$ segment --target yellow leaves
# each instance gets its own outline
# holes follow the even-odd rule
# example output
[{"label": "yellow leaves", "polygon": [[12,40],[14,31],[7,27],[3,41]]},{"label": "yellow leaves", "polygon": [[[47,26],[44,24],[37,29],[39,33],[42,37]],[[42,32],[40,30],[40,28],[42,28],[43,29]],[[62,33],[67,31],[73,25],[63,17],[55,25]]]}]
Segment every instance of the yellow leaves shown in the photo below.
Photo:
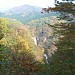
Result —
[{"label": "yellow leaves", "polygon": [[0,24],[3,20],[4,21],[6,20],[4,18],[0,18]]},{"label": "yellow leaves", "polygon": [[23,49],[24,51],[24,49],[28,50],[29,49],[28,42],[27,43],[26,39],[24,39],[20,36],[19,35],[17,41],[19,42],[17,42],[21,48],[19,49]]},{"label": "yellow leaves", "polygon": [[43,64],[43,57],[44,53],[43,50],[35,50],[34,52],[35,56],[35,60],[38,61],[42,62]]},{"label": "yellow leaves", "polygon": [[0,41],[1,46],[2,45],[5,45],[6,47],[7,41],[5,38],[2,38]]},{"label": "yellow leaves", "polygon": [[[23,67],[23,68],[28,70],[32,67],[31,64],[33,64],[35,60],[34,58],[34,54],[33,51],[35,46],[32,41],[30,37],[30,33],[29,32],[25,27],[19,25],[21,24],[17,23],[17,25],[13,20],[12,22],[6,19],[5,21],[1,19],[0,22],[1,20],[0,25],[0,36],[2,36],[2,38],[0,40],[0,45],[2,45],[8,48],[9,48],[7,52],[7,49],[4,50],[8,53],[6,53],[7,56],[9,53],[10,57],[9,56],[6,58],[9,58],[11,60],[9,61],[13,63],[13,66],[12,66],[14,70],[16,70],[15,66],[17,66],[17,69],[19,67]],[[2,35],[3,33],[3,37]]]}]

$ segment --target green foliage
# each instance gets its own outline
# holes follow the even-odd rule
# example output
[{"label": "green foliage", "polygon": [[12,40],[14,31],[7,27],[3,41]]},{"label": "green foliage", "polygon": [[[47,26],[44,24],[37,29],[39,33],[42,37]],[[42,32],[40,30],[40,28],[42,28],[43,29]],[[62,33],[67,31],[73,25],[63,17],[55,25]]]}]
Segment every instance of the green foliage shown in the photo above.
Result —
[{"label": "green foliage", "polygon": [[0,39],[2,39],[3,38],[2,27],[0,25]]},{"label": "green foliage", "polygon": [[[56,43],[57,50],[52,56],[52,60],[50,64],[50,69],[51,73],[50,71],[51,75],[75,75],[75,38],[74,40],[75,36],[75,22],[71,21],[69,22],[63,23],[55,25],[54,28],[55,29],[56,29],[55,35],[60,35],[58,37],[58,41]],[[64,7],[61,7],[63,4],[65,8],[61,10],[62,9],[56,11],[61,11],[61,15],[63,15],[63,13],[65,13],[64,16],[64,18],[66,14],[67,15],[70,13],[69,10],[70,9],[72,10],[72,8],[75,8],[73,7],[75,6],[71,7],[73,4],[74,6],[75,4],[63,3],[61,3],[57,6],[56,7],[60,6],[59,7],[62,8]],[[74,15],[73,11],[74,13],[75,11],[75,10],[73,10],[72,13],[70,14]],[[70,16],[67,17],[70,18]],[[69,7],[71,8],[67,8]],[[61,16],[60,17],[61,19]],[[72,18],[73,20],[73,17]]]},{"label": "green foliage", "polygon": [[34,54],[36,49],[34,43],[31,38],[31,36],[27,28],[20,23],[14,20],[1,18],[0,21],[0,62],[1,72],[0,74],[2,75],[6,75],[4,74],[9,75],[30,75],[34,73],[33,67],[34,69],[36,61],[36,59],[35,61],[36,57],[36,54]]}]

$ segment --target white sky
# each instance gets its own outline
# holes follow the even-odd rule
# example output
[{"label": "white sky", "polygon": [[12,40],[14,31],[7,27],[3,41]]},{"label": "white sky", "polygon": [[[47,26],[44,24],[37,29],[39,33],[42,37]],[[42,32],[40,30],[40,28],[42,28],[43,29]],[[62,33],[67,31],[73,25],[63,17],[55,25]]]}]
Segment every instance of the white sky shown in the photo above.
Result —
[{"label": "white sky", "polygon": [[52,6],[53,8],[54,4],[54,0],[0,0],[0,9],[2,9],[14,7],[27,4],[30,5],[42,7],[45,7]]}]

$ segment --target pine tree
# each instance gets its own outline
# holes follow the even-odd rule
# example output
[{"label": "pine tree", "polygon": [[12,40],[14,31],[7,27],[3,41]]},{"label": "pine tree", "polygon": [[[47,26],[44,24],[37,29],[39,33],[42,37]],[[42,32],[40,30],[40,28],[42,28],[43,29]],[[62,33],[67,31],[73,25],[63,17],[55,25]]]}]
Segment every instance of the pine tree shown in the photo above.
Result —
[{"label": "pine tree", "polygon": [[[56,29],[56,31],[55,35],[58,34],[59,35],[58,40],[56,43],[57,50],[52,56],[52,61],[50,63],[50,67],[51,75],[75,75],[75,22],[74,17],[75,19],[75,15],[74,12],[75,14],[75,9],[74,8],[75,4],[71,3],[73,2],[69,3],[65,3],[61,2],[55,5],[57,6],[54,8],[49,8],[51,9],[47,8],[50,10],[57,11],[62,15],[58,18],[66,20],[66,21],[66,23],[64,23],[58,24],[54,26],[50,25],[52,27],[55,29]],[[67,20],[68,19],[70,19],[71,17],[71,20]]]},{"label": "pine tree", "polygon": [[[74,40],[75,36],[75,22],[72,22],[72,19],[71,21],[64,24],[64,23],[57,26],[61,26],[57,29],[57,34],[59,35],[59,39],[57,43],[56,42],[57,47],[57,51],[55,53],[52,58],[51,69],[51,75],[75,75],[75,38]],[[62,14],[60,15],[64,14],[66,14],[62,16],[65,17],[64,19],[68,18],[66,17],[70,18],[70,16],[68,16],[68,14],[72,14],[74,17],[73,13],[74,15],[75,10],[71,10],[75,7],[73,7],[75,4],[69,3],[61,3],[58,5],[60,8],[59,12]],[[64,16],[66,16],[67,14],[67,17]],[[62,19],[61,16],[60,18]],[[62,9],[63,8],[65,9]],[[64,37],[61,37],[62,36]]]}]

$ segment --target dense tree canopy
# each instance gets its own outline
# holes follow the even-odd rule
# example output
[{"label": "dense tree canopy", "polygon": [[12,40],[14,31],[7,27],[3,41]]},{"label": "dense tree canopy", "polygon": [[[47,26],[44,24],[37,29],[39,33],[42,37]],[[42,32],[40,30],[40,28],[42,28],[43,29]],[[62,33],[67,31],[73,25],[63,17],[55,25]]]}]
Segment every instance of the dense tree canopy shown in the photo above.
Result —
[{"label": "dense tree canopy", "polygon": [[[60,35],[56,38],[58,38],[58,41],[56,43],[57,51],[53,54],[52,59],[52,61],[50,63],[50,67],[51,73],[50,71],[51,75],[75,75],[75,21],[74,23],[75,19],[74,21],[75,16],[74,12],[75,14],[75,8],[74,10],[75,5],[75,4],[74,4],[71,2],[65,2],[67,3],[60,2],[58,3],[57,1],[56,7],[52,8],[48,8],[47,11],[58,11],[60,14],[61,12],[61,14],[59,18],[62,19],[66,20],[66,21],[66,23],[56,24],[53,26],[51,25],[49,26],[56,30],[54,33],[56,35]],[[68,19],[70,19],[71,17],[71,20],[67,20]]]},{"label": "dense tree canopy", "polygon": [[[40,62],[44,62],[42,61],[43,59],[43,55],[42,57],[43,52],[40,52],[40,50],[37,46],[37,49],[34,47],[36,47],[32,39],[31,38],[30,34],[27,28],[20,23],[14,20],[8,19],[0,18],[0,65],[1,69],[0,74],[2,75],[6,75],[4,74],[9,75],[34,75],[32,74],[38,71],[37,69],[38,63],[39,65],[38,61]],[[37,55],[39,57],[39,53],[41,56],[41,58],[39,58],[38,57],[36,62],[36,59]],[[37,51],[37,54],[36,52]]]}]

